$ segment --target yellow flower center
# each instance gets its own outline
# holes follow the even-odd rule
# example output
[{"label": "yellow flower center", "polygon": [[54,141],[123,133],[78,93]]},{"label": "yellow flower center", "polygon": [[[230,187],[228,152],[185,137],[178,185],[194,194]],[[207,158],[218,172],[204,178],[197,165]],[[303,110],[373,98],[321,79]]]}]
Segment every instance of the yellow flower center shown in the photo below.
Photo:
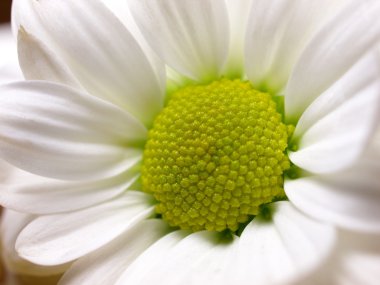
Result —
[{"label": "yellow flower center", "polygon": [[236,231],[240,224],[246,223],[253,216],[258,214],[260,205],[271,202],[273,199],[284,196],[283,183],[283,172],[291,166],[285,151],[291,127],[284,124],[274,102],[269,94],[256,91],[249,82],[223,79],[207,85],[188,86],[174,93],[168,104],[155,120],[145,147],[142,171],[142,181],[143,191],[153,194],[157,201],[156,211],[171,225],[182,229],[220,231],[227,230]]}]

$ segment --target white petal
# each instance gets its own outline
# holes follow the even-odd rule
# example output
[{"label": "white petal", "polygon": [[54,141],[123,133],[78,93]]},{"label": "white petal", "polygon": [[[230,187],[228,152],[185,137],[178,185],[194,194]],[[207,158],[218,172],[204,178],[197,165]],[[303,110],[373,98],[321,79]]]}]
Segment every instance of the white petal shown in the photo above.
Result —
[{"label": "white petal", "polygon": [[57,180],[39,176],[23,171],[19,169],[13,168],[7,180],[0,184],[0,204],[8,208],[23,212],[42,215],[47,214],[55,214],[70,211],[74,211],[98,204],[109,200],[126,191],[139,177],[139,170],[137,164],[130,169],[119,175],[102,180],[75,182]]},{"label": "white petal", "polygon": [[[366,81],[366,76],[363,76],[364,80],[360,80],[352,81],[351,84],[345,80],[341,86],[326,93],[310,106],[308,113],[304,115],[307,122],[308,115],[317,117],[313,125],[308,128],[300,138],[298,142],[298,151],[289,153],[289,157],[294,164],[310,172],[317,173],[331,173],[345,168],[352,164],[361,154],[367,146],[378,124],[380,115],[380,80],[377,79],[380,73],[375,74],[372,80]],[[302,129],[303,121],[300,121],[300,128]],[[327,109],[327,114],[322,110]]]},{"label": "white petal", "polygon": [[24,75],[27,80],[46,80],[63,84],[77,88],[81,88],[80,84],[68,68],[65,63],[60,60],[50,49],[39,40],[30,34],[21,27],[18,33],[18,53],[20,64]]},{"label": "white petal", "polygon": [[74,180],[87,179],[99,179],[121,173],[141,159],[141,151],[133,146],[137,143],[143,142],[146,136],[146,130],[144,126],[127,113],[110,104],[93,97],[59,85],[41,82],[21,82],[0,87],[0,116],[2,123],[0,127],[0,152],[7,161],[23,169],[37,174],[55,178]]},{"label": "white petal", "polygon": [[16,248],[21,257],[38,264],[45,265],[56,265],[72,261],[89,253],[108,243],[137,223],[151,215],[154,211],[151,205],[150,196],[140,192],[128,191],[126,194],[111,201],[97,206],[76,212],[64,214],[38,217],[27,226],[20,234],[16,242]]},{"label": "white petal", "polygon": [[190,233],[183,231],[175,231],[165,236],[159,240],[155,243],[138,257],[124,272],[117,281],[114,285],[135,284],[141,284],[142,279],[147,275],[150,274],[151,270],[155,268],[160,267],[165,260],[167,255],[170,251],[170,250]]},{"label": "white petal", "polygon": [[343,1],[333,1],[329,0],[315,1],[291,0],[279,0],[274,3],[266,0],[253,0],[252,8],[249,18],[246,39],[245,53],[246,57],[246,70],[248,77],[256,88],[269,91],[273,94],[277,94],[281,92],[286,85],[295,64],[299,58],[306,45],[319,29],[338,9]]},{"label": "white petal", "polygon": [[248,18],[249,13],[253,0],[226,0],[228,15],[229,15],[230,33],[230,40],[229,55],[227,61],[225,65],[223,74],[225,74],[230,77],[238,77],[245,78],[244,67],[244,50],[245,38],[246,30],[248,26]]},{"label": "white petal", "polygon": [[375,0],[362,1],[350,0],[342,11],[341,11],[326,24],[309,43],[296,65],[286,89],[285,106],[285,112],[288,121],[296,121],[309,104],[344,74],[349,69],[379,42],[380,32],[380,23],[378,15],[380,14],[380,2]]},{"label": "white petal", "polygon": [[15,168],[11,165],[5,161],[1,160],[0,161],[0,183],[6,182],[8,178],[11,177],[12,173],[12,172]]},{"label": "white petal", "polygon": [[16,43],[11,32],[10,25],[6,24],[0,24],[0,45],[1,49],[0,58],[0,83],[2,84],[22,79],[22,74],[18,64],[17,52],[17,48]]},{"label": "white petal", "polygon": [[153,68],[136,41],[121,22],[101,3],[97,0],[91,1],[82,0],[50,1],[16,0],[13,9],[13,14],[17,26],[21,25],[29,32],[41,40],[65,62],[82,86],[92,94],[110,101],[127,110],[148,125],[163,106],[162,75],[154,72],[158,70],[164,71],[163,68]]},{"label": "white petal", "polygon": [[2,250],[3,260],[8,270],[18,274],[31,275],[43,276],[52,275],[58,274],[64,272],[68,268],[70,264],[66,264],[58,266],[40,266],[29,262],[19,257],[15,249],[15,245],[17,237],[21,231],[34,217],[30,215],[23,214],[9,210],[4,210],[2,214],[1,227],[1,234]]},{"label": "white petal", "polygon": [[113,0],[101,0],[104,5],[112,11],[127,28],[139,44],[143,50],[146,56],[155,72],[156,76],[160,77],[159,82],[164,93],[166,86],[166,81],[165,66],[161,60],[146,41],[140,30],[137,25],[133,17],[128,4],[127,1]]},{"label": "white petal", "polygon": [[290,282],[300,278],[312,271],[324,262],[329,255],[335,241],[335,232],[331,226],[321,224],[303,215],[287,202],[279,202],[274,204],[275,208],[272,221],[263,221],[256,219],[246,227],[241,236],[235,260],[235,279],[233,284],[289,284]]},{"label": "white petal", "polygon": [[0,24],[0,42],[1,46],[0,61],[0,70],[2,70],[3,66],[6,64],[10,57],[16,57],[17,59],[17,52],[16,54],[17,49],[16,46],[15,41],[11,32],[10,25],[6,24]]},{"label": "white petal", "polygon": [[194,258],[189,266],[183,266],[178,270],[180,274],[176,274],[174,278],[170,278],[169,284],[182,284],[186,283],[195,285],[200,284],[218,285],[225,284],[237,284],[233,282],[231,283],[226,282],[226,276],[230,276],[235,274],[234,260],[234,256],[239,239],[237,236],[232,236],[233,240],[220,241],[216,241],[216,245],[209,245],[205,252]]},{"label": "white petal", "polygon": [[315,100],[303,113],[297,124],[295,132],[293,136],[297,139],[301,137],[306,131],[321,119],[349,100],[362,95],[362,91],[371,86],[377,86],[380,90],[380,84],[378,79],[380,75],[380,58],[379,54],[375,52],[371,52],[364,56],[338,80]]},{"label": "white petal", "polygon": [[309,215],[321,220],[338,225],[338,226],[355,230],[380,232],[380,190],[380,182],[379,178],[380,168],[380,132],[374,141],[369,147],[357,163],[350,168],[341,172],[328,175],[312,177],[307,177],[291,181],[285,181],[285,190],[288,197],[298,208]]},{"label": "white petal", "polygon": [[340,261],[336,266],[335,274],[338,275],[338,282],[335,284],[342,285],[355,285],[359,284],[374,285],[378,284],[380,277],[380,243],[379,245],[380,235],[366,235],[348,232],[342,232],[340,235],[342,242],[339,249],[340,250],[339,261]]},{"label": "white petal", "polygon": [[121,274],[138,256],[152,244],[163,236],[168,230],[166,223],[161,220],[147,220],[141,222],[123,234],[115,240],[100,249],[89,254],[75,262],[73,264],[60,281],[60,285],[68,284],[73,285],[89,284],[93,285],[114,284]]},{"label": "white petal", "polygon": [[181,73],[193,79],[206,81],[213,79],[219,75],[227,57],[229,41],[229,27],[225,1],[219,1],[205,0],[179,1],[175,0],[165,1],[129,0],[130,6],[135,19],[145,37],[152,47],[167,64]]},{"label": "white petal", "polygon": [[[233,241],[228,242],[224,241],[218,233],[206,232],[198,232],[185,237],[181,237],[180,233],[174,233],[170,236],[166,237],[159,241],[150,248],[131,265],[118,281],[118,284],[151,284],[155,280],[159,280],[163,284],[219,284],[223,278],[223,272],[227,269],[232,256],[232,251],[238,238]],[[159,251],[161,252],[160,261],[156,257]],[[148,271],[150,274],[143,274]]]},{"label": "white petal", "polygon": [[21,71],[18,63],[16,42],[12,34],[10,25],[6,24],[0,24],[0,45],[1,49],[0,58],[0,83],[2,84],[14,81],[23,79]]}]

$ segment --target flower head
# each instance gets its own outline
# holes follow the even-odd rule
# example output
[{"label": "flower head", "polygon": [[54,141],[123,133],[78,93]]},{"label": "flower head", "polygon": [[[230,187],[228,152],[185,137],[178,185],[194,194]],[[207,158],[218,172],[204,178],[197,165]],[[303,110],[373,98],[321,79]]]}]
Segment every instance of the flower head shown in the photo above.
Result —
[{"label": "flower head", "polygon": [[[37,216],[19,234],[16,247],[21,257],[41,265],[54,266],[74,262],[61,280],[61,284],[151,284],[157,280],[166,284],[220,284],[279,284],[302,280],[317,270],[332,256],[339,236],[337,227],[363,232],[379,232],[379,184],[377,180],[379,150],[377,137],[380,93],[379,60],[376,48],[380,34],[380,3],[376,1],[229,1],[129,0],[129,9],[108,10],[100,1],[17,0],[14,6],[14,26],[17,31],[20,63],[27,81],[1,86],[0,110],[0,155],[10,163],[37,176],[22,171],[24,176],[33,176],[33,182],[13,184],[13,189],[0,194],[2,205]],[[116,2],[103,1],[111,8]]]}]

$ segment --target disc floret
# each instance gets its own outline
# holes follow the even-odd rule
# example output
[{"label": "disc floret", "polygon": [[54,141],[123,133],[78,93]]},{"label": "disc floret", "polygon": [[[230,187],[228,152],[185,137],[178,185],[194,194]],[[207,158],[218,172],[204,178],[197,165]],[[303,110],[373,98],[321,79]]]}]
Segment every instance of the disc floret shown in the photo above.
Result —
[{"label": "disc floret", "polygon": [[236,231],[241,223],[245,223],[253,216],[258,214],[260,205],[270,202],[276,197],[284,196],[283,183],[283,174],[291,165],[285,152],[290,128],[282,122],[282,115],[276,110],[276,104],[269,94],[256,91],[249,82],[223,79],[207,85],[188,86],[174,93],[168,104],[157,117],[149,134],[149,138],[145,147],[142,171],[142,183],[144,191],[153,194],[157,201],[156,211],[172,226],[198,231],[202,229],[220,231],[227,230]]}]

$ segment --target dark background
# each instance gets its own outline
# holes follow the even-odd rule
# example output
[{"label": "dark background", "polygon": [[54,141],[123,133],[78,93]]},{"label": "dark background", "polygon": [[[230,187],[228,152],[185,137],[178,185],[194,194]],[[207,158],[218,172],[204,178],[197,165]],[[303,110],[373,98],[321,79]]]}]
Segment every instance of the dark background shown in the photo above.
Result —
[{"label": "dark background", "polygon": [[10,22],[10,14],[11,4],[11,0],[0,0],[0,23]]}]

